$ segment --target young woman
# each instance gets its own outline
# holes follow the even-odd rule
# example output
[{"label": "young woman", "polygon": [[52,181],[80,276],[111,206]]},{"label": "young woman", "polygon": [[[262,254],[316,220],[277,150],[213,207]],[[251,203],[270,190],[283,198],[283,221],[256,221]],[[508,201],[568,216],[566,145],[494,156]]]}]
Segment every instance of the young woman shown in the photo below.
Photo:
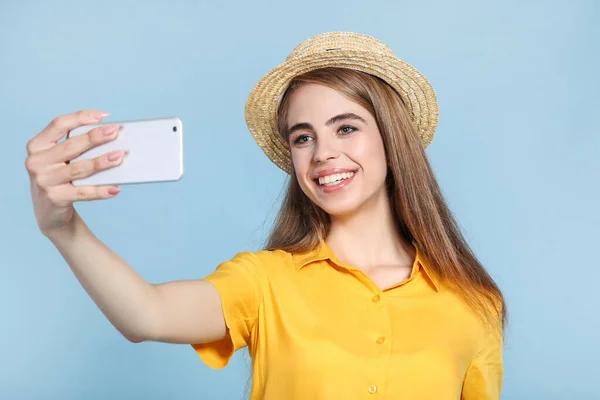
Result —
[{"label": "young woman", "polygon": [[58,117],[28,143],[27,169],[31,176],[34,207],[40,229],[55,245],[88,293],[110,321],[130,342],[153,341],[190,344],[207,365],[222,369],[236,350],[247,346],[252,359],[252,399],[499,399],[502,381],[502,342],[505,312],[503,294],[470,250],[441,193],[425,152],[437,125],[437,102],[429,82],[413,67],[399,60],[382,42],[362,34],[336,32],[313,36],[293,50],[285,62],[261,79],[247,100],[246,111],[248,127],[267,156],[290,175],[288,191],[266,249],[255,252],[241,252],[203,279],[150,284],[94,236],[74,209],[72,202],[111,198],[119,192],[117,187],[73,187],[70,181],[120,164],[122,153],[109,154],[92,161],[68,162],[80,153],[116,137],[116,127],[99,128],[57,144],[69,129],[100,121],[107,113],[85,111]]}]

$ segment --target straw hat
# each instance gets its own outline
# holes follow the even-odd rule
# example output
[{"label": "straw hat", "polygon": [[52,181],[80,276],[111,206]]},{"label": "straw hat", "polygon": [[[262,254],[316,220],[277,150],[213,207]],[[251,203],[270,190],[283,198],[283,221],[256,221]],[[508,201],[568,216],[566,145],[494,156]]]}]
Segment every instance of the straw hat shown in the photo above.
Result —
[{"label": "straw hat", "polygon": [[398,92],[403,100],[424,146],[427,147],[433,138],[438,121],[438,104],[433,88],[425,77],[412,66],[398,59],[392,51],[382,42],[368,35],[349,32],[328,32],[311,37],[300,44],[291,52],[283,63],[273,69],[258,82],[247,99],[245,110],[246,123],[257,143],[272,162],[287,173],[291,173],[292,167],[289,145],[277,131],[277,111],[281,98],[293,78],[309,71],[326,67],[336,67],[353,69],[374,75],[384,80]]}]

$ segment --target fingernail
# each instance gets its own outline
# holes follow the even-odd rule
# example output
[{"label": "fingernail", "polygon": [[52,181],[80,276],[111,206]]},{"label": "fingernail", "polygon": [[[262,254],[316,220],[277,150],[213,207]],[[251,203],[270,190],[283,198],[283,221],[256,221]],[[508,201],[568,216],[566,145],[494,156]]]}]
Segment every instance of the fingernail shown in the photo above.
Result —
[{"label": "fingernail", "polygon": [[105,125],[107,126],[103,126],[101,129],[102,134],[106,136],[111,136],[119,127],[119,125]]},{"label": "fingernail", "polygon": [[92,112],[93,117],[98,120],[99,120],[111,114],[108,112],[101,112],[95,111],[97,112]]},{"label": "fingernail", "polygon": [[108,154],[107,156],[107,160],[110,162],[115,162],[120,160],[121,159],[124,152],[121,150],[117,150],[119,151],[114,151]]},{"label": "fingernail", "polygon": [[115,195],[119,193],[122,190],[118,187],[112,187],[108,189],[108,193],[111,195]]}]

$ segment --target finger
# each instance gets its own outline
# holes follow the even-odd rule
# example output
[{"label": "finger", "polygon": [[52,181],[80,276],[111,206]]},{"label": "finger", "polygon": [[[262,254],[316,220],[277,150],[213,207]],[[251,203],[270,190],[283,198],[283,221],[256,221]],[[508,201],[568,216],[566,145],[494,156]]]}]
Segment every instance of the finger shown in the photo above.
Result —
[{"label": "finger", "polygon": [[120,125],[106,125],[94,129],[84,134],[72,137],[59,144],[52,147],[38,154],[39,158],[38,162],[44,164],[63,163],[72,160],[88,150],[99,145],[109,142],[117,137]]},{"label": "finger", "polygon": [[55,118],[37,135],[27,143],[27,151],[29,155],[50,148],[55,144],[70,131],[80,126],[99,122],[110,113],[94,110],[83,110],[74,113],[62,115]]},{"label": "finger", "polygon": [[122,163],[125,153],[123,150],[117,150],[90,160],[82,160],[67,164],[62,164],[62,166],[40,173],[37,178],[37,184],[41,187],[49,187],[63,184],[90,176],[100,171],[116,167]]},{"label": "finger", "polygon": [[68,163],[82,153],[91,148],[115,139],[118,134],[119,125],[108,125],[96,128],[85,134],[70,138],[59,144],[28,156],[26,160],[26,167],[30,174],[38,174],[63,167],[63,164]]},{"label": "finger", "polygon": [[48,196],[52,202],[57,205],[68,205],[74,202],[81,201],[89,201],[105,199],[114,197],[122,190],[117,186],[75,186],[68,184],[53,187],[52,190],[48,191]]}]

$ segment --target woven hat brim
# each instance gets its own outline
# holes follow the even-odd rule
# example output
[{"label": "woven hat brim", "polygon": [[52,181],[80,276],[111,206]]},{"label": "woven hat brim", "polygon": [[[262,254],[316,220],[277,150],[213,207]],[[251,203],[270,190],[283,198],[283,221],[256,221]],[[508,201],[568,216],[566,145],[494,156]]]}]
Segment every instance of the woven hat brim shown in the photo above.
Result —
[{"label": "woven hat brim", "polygon": [[393,56],[353,50],[339,50],[326,53],[313,54],[288,60],[273,69],[257,83],[247,99],[245,110],[245,117],[248,128],[259,146],[272,162],[289,174],[292,169],[289,145],[277,131],[277,111],[280,99],[294,77],[313,70],[328,67],[348,68],[371,74],[384,80],[398,92],[406,105],[412,121],[424,146],[427,147],[433,138],[438,122],[438,105],[436,95],[429,81],[415,68]]}]

